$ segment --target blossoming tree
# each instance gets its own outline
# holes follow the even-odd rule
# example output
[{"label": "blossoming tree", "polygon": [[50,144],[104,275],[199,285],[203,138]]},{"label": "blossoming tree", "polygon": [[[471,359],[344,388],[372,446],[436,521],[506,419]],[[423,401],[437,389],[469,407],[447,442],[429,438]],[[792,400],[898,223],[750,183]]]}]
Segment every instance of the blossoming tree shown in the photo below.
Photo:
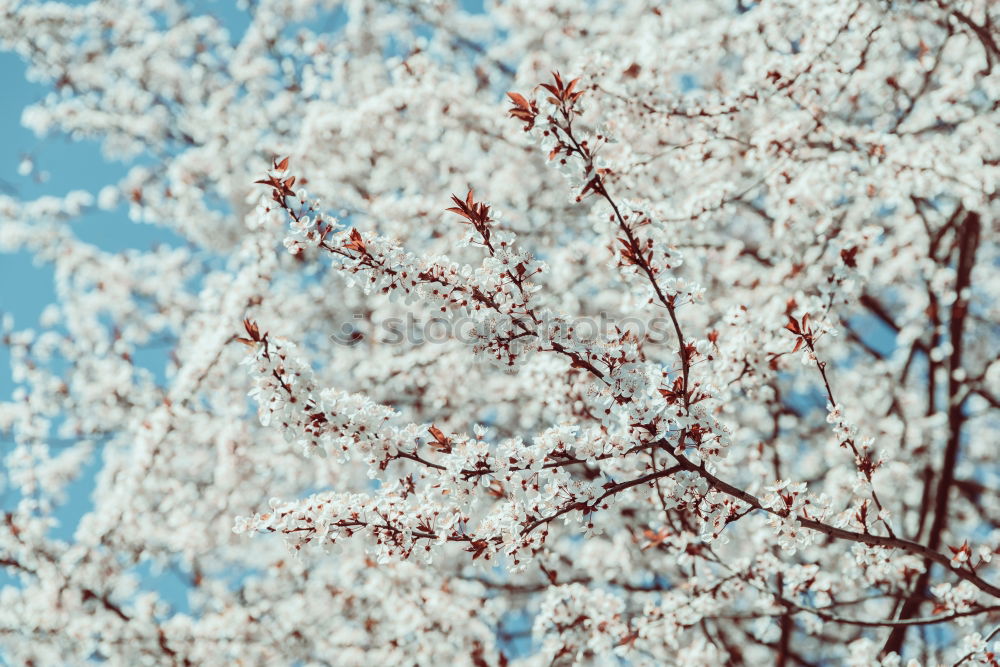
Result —
[{"label": "blossoming tree", "polygon": [[[0,246],[51,265],[57,294],[35,330],[4,324],[16,390],[0,407],[7,491],[0,523],[0,657],[11,664],[117,664],[638,665],[999,664],[992,639],[1000,636],[1000,472],[998,457],[1000,259],[996,242],[1000,209],[1000,5],[987,1],[694,2],[515,0],[478,7],[446,0],[249,1],[239,28],[178,0],[112,0],[88,4],[0,1],[0,45],[19,54],[51,92],[22,115],[31,130],[97,140],[129,173],[100,191],[29,200],[0,196]],[[173,231],[179,244],[114,253],[79,239],[77,219],[95,206]],[[92,505],[63,540],[54,535],[69,483],[92,485]],[[150,565],[183,573],[190,608],[175,610],[141,573]],[[432,321],[449,334],[429,340]]]}]

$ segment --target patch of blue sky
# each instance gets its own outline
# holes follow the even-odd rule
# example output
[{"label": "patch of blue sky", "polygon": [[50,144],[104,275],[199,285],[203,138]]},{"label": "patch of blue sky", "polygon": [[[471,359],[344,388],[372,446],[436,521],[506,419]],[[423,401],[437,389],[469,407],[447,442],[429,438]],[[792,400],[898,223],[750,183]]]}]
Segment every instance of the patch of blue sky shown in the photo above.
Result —
[{"label": "patch of blue sky", "polygon": [[[96,197],[101,188],[121,180],[133,166],[151,161],[149,156],[140,156],[127,164],[105,158],[97,140],[56,134],[40,138],[20,124],[23,109],[42,100],[49,90],[43,85],[28,80],[26,64],[14,53],[0,51],[0,86],[4,91],[4,100],[0,107],[0,132],[5,150],[0,155],[0,194],[27,201],[46,196],[61,196],[76,189],[88,191]],[[45,306],[56,301],[53,266],[35,260],[27,251],[0,254],[0,314],[12,315],[17,329],[36,328]],[[132,249],[148,250],[160,245],[181,246],[187,242],[166,227],[129,221],[124,204],[111,212],[92,208],[71,223],[76,237],[107,252],[116,253]],[[53,515],[57,522],[50,534],[53,539],[70,540],[81,518],[93,508],[92,494],[102,461],[99,442],[92,455],[66,489],[66,498]],[[142,563],[135,569],[144,589],[156,591],[175,610],[187,610],[188,583],[168,572],[154,574],[151,563]],[[165,384],[169,345],[152,343],[133,354],[136,365],[149,371],[158,383]],[[210,5],[233,34],[242,34],[249,22],[245,14],[228,3],[219,2]],[[10,400],[16,388],[12,378],[10,352],[6,346],[0,346],[0,400]],[[1,478],[0,507],[10,509],[22,499],[5,476]],[[0,570],[0,586],[19,585],[19,578]],[[0,434],[0,455],[5,455],[14,444],[8,434]],[[54,456],[64,443],[55,435],[50,443]],[[63,363],[55,361],[49,366],[55,373],[66,370]],[[52,431],[57,432],[58,419]]]},{"label": "patch of blue sky", "polygon": [[[0,83],[5,93],[0,109],[0,134],[5,149],[0,154],[0,193],[26,200],[83,189],[96,195],[103,186],[120,181],[134,165],[152,162],[151,156],[139,156],[125,163],[105,158],[99,141],[92,138],[57,135],[38,137],[20,125],[22,109],[41,100],[49,92],[45,85],[26,80],[26,65],[13,53],[0,52]],[[0,312],[13,314],[16,328],[36,328],[44,307],[56,300],[52,266],[34,262],[28,252],[0,254]],[[124,204],[111,211],[91,209],[72,222],[77,237],[108,252],[122,252],[130,249],[147,250],[158,245],[185,246],[187,241],[163,226],[129,221]],[[51,533],[53,538],[70,541],[81,518],[93,508],[94,481],[101,467],[103,441],[99,441],[78,475],[66,488],[66,499],[55,514],[58,523]],[[145,561],[134,568],[143,589],[157,592],[174,612],[191,612],[188,596],[191,586],[188,576],[172,565],[164,567]],[[506,615],[502,630],[511,634],[500,641],[510,657],[526,656],[536,649],[529,634],[534,615],[529,609]],[[195,3],[196,10],[214,14],[226,28],[235,44],[249,25],[249,14],[230,1]],[[133,356],[137,365],[150,371],[158,383],[165,383],[170,341],[162,341],[162,346],[154,344],[136,351]],[[289,35],[304,26],[324,31],[340,29],[346,22],[347,14],[340,7],[327,16],[289,28]],[[8,349],[0,345],[0,400],[9,400],[14,391]],[[234,590],[256,573],[249,569],[225,574]],[[0,505],[10,509],[20,498],[15,489],[0,489]],[[484,0],[463,0],[463,8],[476,14],[485,12]],[[695,90],[700,86],[695,75],[683,75],[679,84],[683,90]],[[16,584],[17,578],[0,569],[0,586]],[[485,425],[493,424],[498,413],[493,408],[482,415]],[[0,454],[8,451],[12,441],[0,439]],[[219,258],[201,256],[207,266],[218,265]],[[225,212],[227,203],[219,201],[211,206]],[[52,443],[55,454],[62,445],[54,437]],[[22,164],[30,163],[32,168],[23,174]],[[88,4],[82,0],[69,0],[72,5]],[[296,72],[306,61],[295,63]]]}]

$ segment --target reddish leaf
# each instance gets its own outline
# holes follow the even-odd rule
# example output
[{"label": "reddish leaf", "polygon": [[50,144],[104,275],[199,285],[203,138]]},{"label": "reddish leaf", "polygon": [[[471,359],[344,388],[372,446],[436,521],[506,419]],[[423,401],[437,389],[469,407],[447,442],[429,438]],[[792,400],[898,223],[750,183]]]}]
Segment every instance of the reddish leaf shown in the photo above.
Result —
[{"label": "reddish leaf", "polygon": [[465,211],[459,208],[455,207],[450,207],[444,210],[448,212],[452,212],[465,218],[471,221],[470,215]]},{"label": "reddish leaf", "polygon": [[257,324],[247,318],[243,322],[245,329],[252,340],[256,341],[260,341],[261,339],[259,332],[259,328]]},{"label": "reddish leaf", "polygon": [[359,252],[365,252],[366,248],[366,245],[362,236],[355,228],[352,228],[350,234],[350,240],[344,244],[344,247],[350,250],[355,250]]},{"label": "reddish leaf", "polygon": [[857,263],[856,258],[859,248],[855,246],[850,248],[840,250],[840,256],[845,265],[851,268],[857,268]]},{"label": "reddish leaf", "polygon": [[551,85],[552,84],[542,83],[541,86],[550,92],[553,96],[558,97],[561,95],[561,91],[557,88]]},{"label": "reddish leaf", "polygon": [[526,111],[531,112],[531,106],[527,99],[522,95],[518,93],[514,92],[508,92],[507,94],[514,104]]},{"label": "reddish leaf", "polygon": [[445,453],[449,453],[452,449],[450,440],[440,429],[433,425],[428,428],[428,431],[434,439],[434,443],[429,443],[433,447]]},{"label": "reddish leaf", "polygon": [[581,79],[577,78],[571,81],[566,87],[564,93],[564,97],[568,98],[571,96],[576,85]]}]

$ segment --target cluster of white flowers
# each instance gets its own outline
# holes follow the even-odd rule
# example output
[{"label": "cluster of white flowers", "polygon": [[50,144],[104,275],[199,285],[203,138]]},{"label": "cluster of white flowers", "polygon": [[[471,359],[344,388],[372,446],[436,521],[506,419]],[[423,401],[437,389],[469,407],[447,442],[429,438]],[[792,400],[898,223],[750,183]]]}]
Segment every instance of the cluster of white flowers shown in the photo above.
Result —
[{"label": "cluster of white flowers", "polygon": [[[0,663],[243,664],[667,665],[836,663],[866,665],[996,664],[1000,477],[997,465],[1000,167],[1000,4],[983,0],[884,3],[838,0],[805,8],[796,0],[690,2],[530,0],[468,1],[262,0],[216,11],[189,0],[0,1],[0,47],[24,59],[29,80],[48,89],[21,117],[33,132],[93,141],[122,165],[112,182],[82,189],[44,155],[9,156],[31,189],[71,186],[33,200],[0,182],[0,251],[42,267],[24,280],[52,280],[55,301],[33,318],[2,313],[0,332],[15,389],[0,399],[0,571]],[[133,236],[96,233],[123,216],[164,240],[160,247],[119,250]]]},{"label": "cluster of white flowers", "polygon": [[541,601],[539,613],[534,620],[533,632],[543,639],[541,645],[542,660],[553,662],[562,659],[568,659],[574,662],[586,662],[591,655],[612,656],[616,654],[627,655],[630,629],[624,617],[624,601],[611,593],[579,584],[549,587]]}]

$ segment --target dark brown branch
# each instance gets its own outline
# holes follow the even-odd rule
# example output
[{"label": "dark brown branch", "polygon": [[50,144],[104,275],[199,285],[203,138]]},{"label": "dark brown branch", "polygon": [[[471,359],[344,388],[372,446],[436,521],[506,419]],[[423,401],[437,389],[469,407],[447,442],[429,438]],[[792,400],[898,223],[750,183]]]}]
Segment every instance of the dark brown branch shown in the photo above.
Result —
[{"label": "dark brown branch", "polygon": [[[949,325],[949,335],[952,351],[949,362],[948,385],[948,415],[949,437],[945,449],[934,501],[934,516],[928,538],[927,549],[935,553],[940,548],[944,531],[947,524],[950,495],[955,479],[955,469],[960,449],[962,429],[965,421],[965,406],[958,398],[962,384],[959,373],[962,368],[965,326],[970,298],[967,292],[971,287],[973,269],[980,236],[981,221],[978,213],[970,212],[965,216],[960,233],[960,245],[955,289],[956,295],[951,310]],[[899,652],[905,639],[906,627],[902,626],[893,630],[886,642],[882,653]],[[900,621],[911,618],[917,613],[922,601],[921,597],[912,597],[904,604],[899,616]],[[930,582],[931,568],[927,567],[919,577],[913,591],[919,594]]]},{"label": "dark brown branch", "polygon": [[[816,520],[803,517],[790,517],[801,526],[827,535],[831,537],[878,547],[902,550],[919,555],[944,567],[955,575],[994,597],[1000,598],[1000,587],[991,584],[968,569],[954,566],[949,557],[921,544],[897,537],[890,537],[852,531],[835,527]],[[697,465],[683,455],[674,453],[673,455],[682,469],[698,474],[717,490],[745,502],[753,508],[778,516],[788,516],[782,512],[764,506],[758,498],[710,473],[702,466]]]}]

